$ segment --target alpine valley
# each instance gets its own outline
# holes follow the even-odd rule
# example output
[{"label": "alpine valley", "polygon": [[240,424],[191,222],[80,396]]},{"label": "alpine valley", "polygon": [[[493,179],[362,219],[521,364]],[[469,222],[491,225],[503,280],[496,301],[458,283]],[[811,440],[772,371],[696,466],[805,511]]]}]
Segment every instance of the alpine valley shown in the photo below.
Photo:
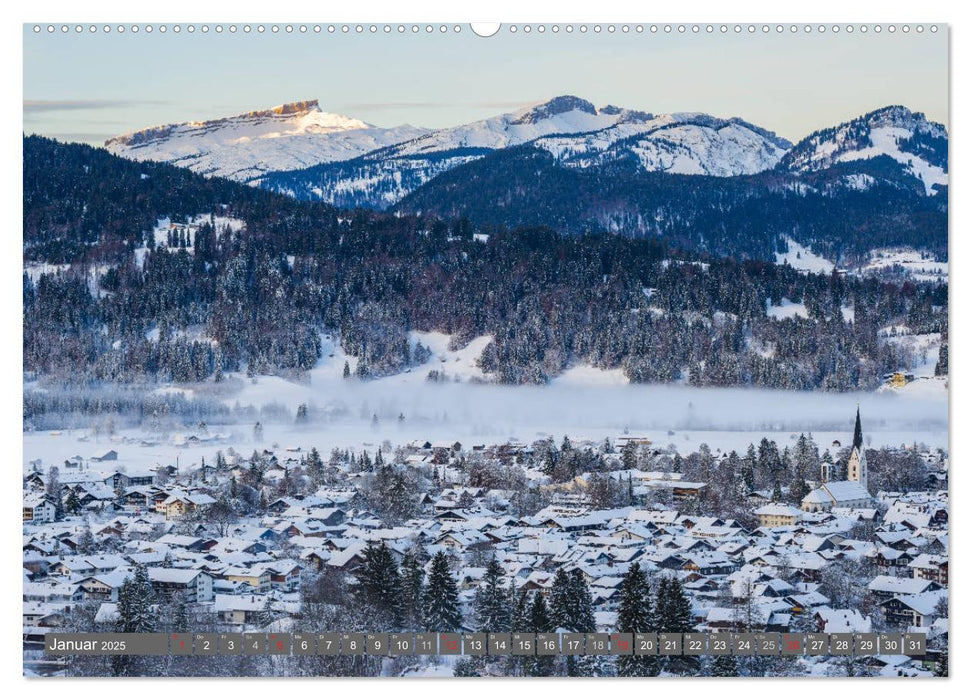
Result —
[{"label": "alpine valley", "polygon": [[[208,121],[158,126],[110,139],[102,149],[29,136],[24,139],[24,363],[31,376],[67,382],[188,383],[275,374],[302,381],[325,368],[352,378],[385,379],[416,371],[430,381],[541,385],[579,371],[629,382],[838,391],[886,389],[886,376],[921,377],[944,389],[947,375],[947,290],[948,136],[945,128],[902,106],[885,107],[792,143],[746,121],[697,113],[654,114],[562,96],[517,111],[450,128],[376,127],[358,119],[324,112],[314,100]],[[42,424],[44,413],[80,409],[91,397],[37,392],[25,398],[25,411]]]}]

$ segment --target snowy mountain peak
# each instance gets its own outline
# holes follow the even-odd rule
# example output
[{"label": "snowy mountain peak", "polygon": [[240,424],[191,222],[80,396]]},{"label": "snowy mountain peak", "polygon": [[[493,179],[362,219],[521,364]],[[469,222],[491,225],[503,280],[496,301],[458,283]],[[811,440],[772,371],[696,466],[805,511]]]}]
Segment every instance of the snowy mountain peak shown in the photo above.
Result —
[{"label": "snowy mountain peak", "polygon": [[923,113],[913,111],[903,106],[895,105],[879,109],[837,126],[815,132],[796,144],[783,159],[782,166],[796,172],[818,171],[842,162],[857,161],[886,156],[900,163],[908,173],[921,180],[928,195],[934,194],[936,185],[946,186],[948,182],[947,169],[948,133],[943,125],[928,120]]},{"label": "snowy mountain peak", "polygon": [[562,95],[531,106],[517,114],[509,123],[514,125],[527,124],[534,124],[551,118],[555,116],[575,111],[593,115],[598,113],[596,107],[590,102],[578,97],[570,95]]},{"label": "snowy mountain peak", "polygon": [[859,118],[869,124],[871,128],[888,127],[915,129],[923,131],[934,132],[940,136],[946,136],[946,129],[940,124],[929,121],[922,112],[914,112],[905,106],[897,105],[892,105],[873,111]]},{"label": "snowy mountain peak", "polygon": [[152,127],[109,139],[104,145],[112,153],[137,160],[149,160],[173,163],[207,175],[216,175],[244,181],[254,179],[269,171],[297,169],[320,163],[354,158],[376,149],[420,136],[428,131],[406,125],[389,129],[378,128],[359,119],[321,110],[317,100],[303,100],[222,118]]},{"label": "snowy mountain peak", "polygon": [[106,141],[105,146],[110,150],[126,147],[138,147],[175,136],[211,134],[224,132],[235,138],[248,138],[269,136],[276,137],[284,133],[297,133],[309,130],[322,130],[344,131],[374,128],[369,124],[358,119],[321,111],[317,99],[282,104],[268,109],[252,111],[229,117],[187,122],[151,127],[115,137]]},{"label": "snowy mountain peak", "polygon": [[283,104],[266,111],[269,113],[277,115],[285,115],[303,113],[314,111],[320,111],[318,100],[314,99],[312,100],[300,101]]}]

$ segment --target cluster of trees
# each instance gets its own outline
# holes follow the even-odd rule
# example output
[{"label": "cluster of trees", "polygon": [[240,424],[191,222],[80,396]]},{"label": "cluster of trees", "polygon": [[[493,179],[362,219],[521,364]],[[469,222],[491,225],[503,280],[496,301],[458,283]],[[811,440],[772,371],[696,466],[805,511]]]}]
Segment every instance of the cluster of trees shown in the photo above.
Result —
[{"label": "cluster of trees", "polygon": [[355,575],[357,581],[354,587],[355,604],[364,610],[373,627],[372,631],[432,631],[445,632],[461,630],[463,618],[458,596],[458,585],[451,571],[451,565],[445,553],[440,551],[430,558],[427,578],[423,569],[429,558],[421,547],[405,555],[399,569],[389,548],[383,542],[376,546],[367,546],[362,555],[366,561]]},{"label": "cluster of trees", "polygon": [[[436,330],[452,334],[458,343],[486,333],[494,338],[481,356],[481,367],[502,383],[543,383],[575,361],[622,370],[635,382],[662,382],[683,379],[698,385],[745,385],[842,391],[876,386],[882,373],[899,369],[913,359],[878,336],[880,327],[904,320],[915,333],[943,331],[947,310],[947,286],[803,274],[769,262],[713,257],[714,246],[679,253],[677,237],[631,239],[613,235],[571,236],[569,227],[492,229],[487,243],[472,238],[470,222],[360,211],[344,215],[322,203],[303,202],[162,165],[124,161],[97,149],[29,137],[25,139],[24,260],[71,264],[58,274],[24,275],[24,369],[66,381],[219,380],[226,371],[302,373],[319,361],[322,331],[338,333],[344,350],[358,357],[355,373],[364,378],[395,372],[428,359],[427,350],[410,342],[409,330]],[[160,216],[185,217],[203,212],[228,214],[247,222],[243,231],[216,231],[211,223],[202,225],[188,248],[149,250],[138,265],[134,253]],[[809,318],[772,318],[765,307],[785,299],[805,304]],[[847,307],[855,311],[852,323],[843,317]]]},{"label": "cluster of trees", "polygon": [[[457,587],[447,556],[441,551],[431,558],[426,577],[423,563],[429,558],[420,547],[404,555],[400,568],[384,543],[365,549],[366,562],[356,574],[353,601],[361,616],[369,620],[373,631],[460,631],[464,627],[483,632],[557,632],[593,633],[597,631],[591,594],[581,571],[558,569],[548,593],[503,585],[504,571],[495,558],[490,559],[472,605],[472,619],[463,620]],[[652,593],[646,574],[635,563],[623,577],[616,632],[687,632],[696,630],[690,603],[677,578],[659,577],[656,593]],[[525,659],[486,656],[464,660],[456,669],[457,675],[487,675],[498,670],[504,675],[546,676],[551,675],[613,675],[607,663],[580,657],[553,658],[540,655]],[[656,675],[661,669],[690,671],[691,663],[659,663],[656,657],[626,657],[617,662],[616,673],[623,676]]]}]

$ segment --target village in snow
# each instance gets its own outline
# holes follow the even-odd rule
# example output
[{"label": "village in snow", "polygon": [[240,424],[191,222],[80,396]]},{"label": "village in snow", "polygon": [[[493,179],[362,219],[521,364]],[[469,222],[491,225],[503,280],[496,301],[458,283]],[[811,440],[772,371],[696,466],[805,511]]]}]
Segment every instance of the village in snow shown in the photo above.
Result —
[{"label": "village in snow", "polygon": [[[271,446],[243,454],[203,423],[169,440],[214,457],[132,468],[124,457],[139,441],[119,435],[93,444],[89,434],[78,433],[77,454],[60,461],[34,459],[25,468],[23,480],[23,631],[25,671],[42,675],[118,675],[110,658],[44,657],[44,635],[63,631],[342,631],[499,631],[624,632],[632,577],[644,580],[643,609],[662,631],[739,632],[921,632],[927,634],[927,654],[921,658],[898,655],[700,660],[709,675],[932,675],[947,663],[948,527],[948,454],[921,446],[867,448],[859,413],[847,417],[845,438],[818,446],[810,434],[799,434],[791,446],[756,438],[748,451],[723,450],[716,445],[681,451],[632,433],[601,441],[564,438],[494,444],[419,440],[321,452],[311,446]],[[222,675],[238,672],[223,664],[274,664],[274,675],[540,675],[525,662],[486,657],[481,660],[423,656],[369,660],[362,658],[166,660],[165,674]],[[700,666],[660,665],[648,672],[626,674],[622,663],[605,660],[577,667],[560,658],[541,675],[696,675]],[[679,620],[666,619],[672,598],[683,606]],[[253,439],[262,439],[263,425],[255,423]]]}]

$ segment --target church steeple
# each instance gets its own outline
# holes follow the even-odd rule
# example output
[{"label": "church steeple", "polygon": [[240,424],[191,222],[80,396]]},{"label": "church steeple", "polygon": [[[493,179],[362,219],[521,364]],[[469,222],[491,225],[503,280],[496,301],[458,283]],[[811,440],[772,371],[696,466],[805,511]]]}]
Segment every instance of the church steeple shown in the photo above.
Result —
[{"label": "church steeple", "polygon": [[863,445],[863,436],[859,406],[858,404],[857,410],[853,442],[847,465],[847,479],[851,481],[857,481],[867,488],[867,466],[865,449]]},{"label": "church steeple", "polygon": [[863,437],[860,413],[859,405],[858,404],[857,409],[854,433],[854,437],[852,447],[862,450],[863,446]]}]

